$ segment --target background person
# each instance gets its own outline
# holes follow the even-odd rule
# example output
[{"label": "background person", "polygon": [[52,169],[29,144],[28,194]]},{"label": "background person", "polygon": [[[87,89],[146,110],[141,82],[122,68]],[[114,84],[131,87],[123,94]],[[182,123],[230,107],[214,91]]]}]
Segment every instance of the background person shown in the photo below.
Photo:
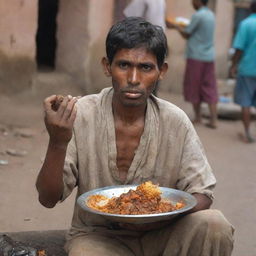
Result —
[{"label": "background person", "polygon": [[167,27],[176,29],[187,41],[186,56],[187,60],[184,81],[184,99],[192,103],[195,115],[194,123],[201,123],[201,102],[205,102],[208,103],[210,114],[210,120],[207,126],[211,128],[217,128],[217,110],[216,105],[218,101],[214,62],[215,55],[214,44],[215,17],[212,11],[207,6],[208,0],[192,0],[192,4],[197,13],[194,13],[188,26],[184,27],[184,25],[178,25],[167,21]]},{"label": "background person", "polygon": [[166,26],[165,22],[166,16],[166,1],[164,0],[156,0],[158,1],[152,0],[132,0],[127,6],[124,10],[124,13],[125,17],[129,17],[134,16],[141,17],[143,18],[154,25],[156,25],[160,26],[165,30]]},{"label": "background person", "polygon": [[234,92],[234,102],[242,106],[242,118],[245,134],[244,132],[243,140],[246,142],[254,142],[255,140],[252,136],[250,132],[250,126],[251,120],[250,107],[252,106],[256,107],[256,1],[251,3],[251,8],[252,14],[247,18],[240,23],[240,24],[233,43],[233,48],[235,48],[235,53],[232,59],[232,64],[230,70],[230,76],[234,77],[237,75],[235,91]]},{"label": "background person", "polygon": [[233,247],[233,228],[220,211],[209,209],[213,198],[213,191],[216,181],[200,141],[192,124],[185,113],[176,106],[152,95],[153,89],[164,76],[168,68],[165,58],[167,53],[167,39],[162,29],[138,17],[132,17],[117,23],[110,29],[106,41],[106,56],[101,60],[106,74],[112,79],[112,87],[103,89],[99,94],[88,95],[78,100],[72,97],[65,97],[57,111],[52,110],[52,105],[56,100],[56,96],[51,96],[44,100],[45,116],[45,123],[50,137],[46,157],[36,183],[40,202],[45,206],[51,208],[69,196],[77,185],[77,197],[90,190],[101,187],[124,184],[139,184],[148,180],[161,186],[179,189],[195,195],[198,204],[186,215],[174,221],[141,225],[126,225],[111,222],[104,218],[84,211],[76,204],[66,246],[69,256],[91,255],[96,256],[121,256],[194,255],[230,255]]}]

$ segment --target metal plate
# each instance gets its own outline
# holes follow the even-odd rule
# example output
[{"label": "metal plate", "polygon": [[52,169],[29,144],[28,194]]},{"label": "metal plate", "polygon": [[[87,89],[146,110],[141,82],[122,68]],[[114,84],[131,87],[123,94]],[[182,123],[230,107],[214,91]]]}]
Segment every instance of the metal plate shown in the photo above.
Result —
[{"label": "metal plate", "polygon": [[78,197],[77,202],[82,209],[91,213],[103,216],[109,220],[115,222],[120,222],[127,223],[140,224],[156,222],[170,219],[176,216],[189,210],[195,206],[197,202],[194,196],[186,192],[174,189],[163,187],[159,187],[162,193],[160,197],[168,199],[174,204],[182,200],[185,204],[184,208],[170,212],[155,214],[131,215],[127,215],[113,214],[101,212],[93,209],[87,206],[87,201],[90,196],[97,194],[105,196],[109,198],[116,197],[120,196],[123,193],[127,193],[131,189],[135,190],[138,185],[120,185],[118,186],[111,186],[92,190],[83,194]]}]

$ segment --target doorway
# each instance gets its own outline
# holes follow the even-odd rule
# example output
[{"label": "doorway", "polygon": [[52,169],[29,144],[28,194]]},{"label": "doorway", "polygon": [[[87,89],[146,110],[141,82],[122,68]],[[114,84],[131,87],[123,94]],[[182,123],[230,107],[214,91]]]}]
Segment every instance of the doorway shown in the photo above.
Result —
[{"label": "doorway", "polygon": [[59,0],[38,0],[38,28],[36,36],[36,55],[37,69],[46,71],[49,70],[54,70],[55,66],[55,58],[57,43],[56,37],[57,25],[56,19],[58,11]]}]

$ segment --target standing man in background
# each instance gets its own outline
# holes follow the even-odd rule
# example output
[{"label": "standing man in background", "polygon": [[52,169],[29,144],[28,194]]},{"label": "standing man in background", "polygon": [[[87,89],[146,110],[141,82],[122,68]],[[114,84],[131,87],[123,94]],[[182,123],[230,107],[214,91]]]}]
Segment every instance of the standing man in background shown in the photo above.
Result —
[{"label": "standing man in background", "polygon": [[251,10],[252,14],[247,18],[241,22],[234,40],[233,47],[236,51],[232,59],[232,64],[230,70],[230,77],[235,77],[237,73],[237,79],[235,91],[234,96],[234,102],[242,106],[242,119],[245,131],[245,135],[243,136],[243,140],[248,143],[254,142],[255,141],[250,132],[250,121],[251,123],[250,107],[252,106],[256,107],[256,1],[251,2]]},{"label": "standing man in background", "polygon": [[192,103],[195,115],[193,123],[201,123],[201,102],[205,102],[208,103],[210,114],[210,120],[207,126],[211,128],[217,128],[217,110],[216,106],[218,99],[215,72],[214,57],[215,59],[214,41],[215,21],[215,17],[212,11],[207,6],[208,0],[192,0],[192,5],[196,11],[192,16],[190,24],[186,27],[172,23],[167,21],[167,27],[176,29],[181,34],[184,39],[187,39],[187,43],[186,56],[187,60],[184,81],[184,99]]}]

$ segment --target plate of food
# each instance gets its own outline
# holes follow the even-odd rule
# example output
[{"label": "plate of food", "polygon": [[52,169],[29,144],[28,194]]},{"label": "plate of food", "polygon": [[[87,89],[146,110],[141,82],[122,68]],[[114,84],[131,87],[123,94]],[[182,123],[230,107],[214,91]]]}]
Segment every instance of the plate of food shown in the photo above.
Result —
[{"label": "plate of food", "polygon": [[181,26],[184,27],[188,26],[190,22],[190,20],[184,17],[167,17],[166,19],[167,23],[168,23]]},{"label": "plate of food", "polygon": [[91,213],[100,215],[113,222],[117,222],[137,224],[142,224],[168,220],[180,214],[188,211],[194,207],[197,202],[194,196],[186,192],[166,187],[160,187],[154,184],[150,181],[148,181],[139,185],[125,185],[111,186],[95,189],[87,192],[79,196],[77,200],[78,205],[84,210]]}]

